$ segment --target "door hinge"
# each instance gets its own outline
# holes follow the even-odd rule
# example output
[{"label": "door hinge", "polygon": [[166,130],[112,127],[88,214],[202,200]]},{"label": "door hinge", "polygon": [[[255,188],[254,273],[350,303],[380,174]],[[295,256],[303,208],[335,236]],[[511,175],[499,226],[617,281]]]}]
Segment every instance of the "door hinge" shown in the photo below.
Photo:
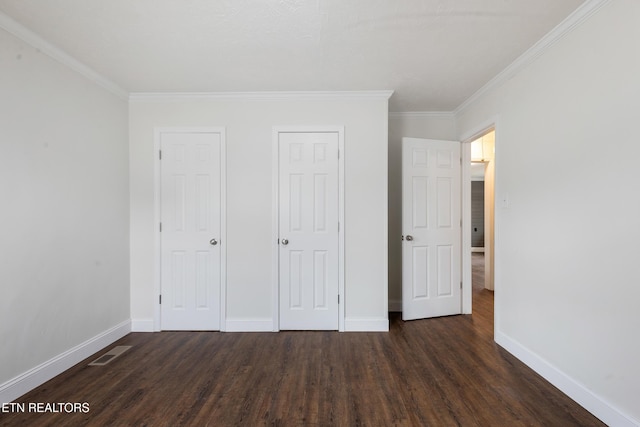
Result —
[{"label": "door hinge", "polygon": [[163,303],[162,302],[162,299],[160,294],[159,296],[159,304]]},{"label": "door hinge", "polygon": [[162,224],[160,221],[159,226],[159,231],[162,232]]},{"label": "door hinge", "polygon": [[340,222],[338,222],[338,232],[340,232]]},{"label": "door hinge", "polygon": [[462,280],[460,283],[460,289],[462,289],[463,285]]},{"label": "door hinge", "polygon": [[338,304],[340,304],[340,296],[338,293]]},{"label": "door hinge", "polygon": [[162,158],[162,152],[163,151],[159,150],[159,160],[163,159]]},{"label": "door hinge", "polygon": [[340,150],[338,150],[338,159],[340,159]]}]

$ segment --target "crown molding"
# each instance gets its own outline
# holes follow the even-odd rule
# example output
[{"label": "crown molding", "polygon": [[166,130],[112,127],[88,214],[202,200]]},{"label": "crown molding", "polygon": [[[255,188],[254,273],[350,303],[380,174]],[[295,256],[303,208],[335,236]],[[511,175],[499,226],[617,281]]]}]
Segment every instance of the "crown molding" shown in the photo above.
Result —
[{"label": "crown molding", "polygon": [[548,49],[561,39],[572,31],[585,21],[602,7],[612,0],[587,0],[570,15],[503,70],[456,108],[453,112],[456,116],[489,91],[500,86],[514,76],[544,53]]},{"label": "crown molding", "polygon": [[381,90],[377,91],[269,91],[247,92],[136,92],[128,94],[130,102],[146,102],[195,100],[212,99],[210,100],[221,99],[264,100],[281,100],[286,99],[309,100],[337,99],[344,100],[358,100],[367,99],[388,100],[394,92],[391,90]]},{"label": "crown molding", "polygon": [[411,112],[390,112],[389,115],[390,118],[406,118],[410,117],[423,118],[434,118],[451,119],[455,118],[454,112],[450,111],[415,111]]},{"label": "crown molding", "polygon": [[38,35],[17,22],[5,14],[0,11],[0,28],[11,34],[39,51],[83,76],[111,93],[124,100],[128,100],[128,92],[115,83],[105,77],[86,65],[71,56],[59,48],[48,42]]}]

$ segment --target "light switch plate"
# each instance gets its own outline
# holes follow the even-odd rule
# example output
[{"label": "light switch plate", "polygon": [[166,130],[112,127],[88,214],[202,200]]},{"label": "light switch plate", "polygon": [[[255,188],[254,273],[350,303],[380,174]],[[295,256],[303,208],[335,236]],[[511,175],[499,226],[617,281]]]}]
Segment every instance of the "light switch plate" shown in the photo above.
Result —
[{"label": "light switch plate", "polygon": [[508,193],[504,193],[501,198],[501,207],[504,209],[509,208],[510,206],[509,194]]}]

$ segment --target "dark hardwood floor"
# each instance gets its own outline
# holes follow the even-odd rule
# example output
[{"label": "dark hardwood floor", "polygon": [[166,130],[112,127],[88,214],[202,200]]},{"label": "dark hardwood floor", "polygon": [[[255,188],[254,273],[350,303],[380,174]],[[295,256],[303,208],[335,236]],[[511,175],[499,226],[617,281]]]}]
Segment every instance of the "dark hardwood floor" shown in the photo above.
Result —
[{"label": "dark hardwood floor", "polygon": [[[390,333],[290,332],[266,333],[169,332],[155,333],[133,333],[17,400],[22,403],[88,402],[89,413],[0,413],[0,424],[6,426],[260,426],[314,426],[600,426],[604,425],[582,408],[493,342],[493,293],[484,289],[477,272],[474,276],[474,314],[404,322],[397,313],[390,313]],[[86,365],[115,345],[132,345],[131,349],[104,367]]]}]

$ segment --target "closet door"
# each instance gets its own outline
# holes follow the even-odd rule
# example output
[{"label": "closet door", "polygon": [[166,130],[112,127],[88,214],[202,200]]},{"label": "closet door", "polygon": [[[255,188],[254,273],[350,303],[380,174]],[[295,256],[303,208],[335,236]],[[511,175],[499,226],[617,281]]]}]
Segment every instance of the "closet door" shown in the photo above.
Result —
[{"label": "closet door", "polygon": [[280,329],[325,330],[337,330],[339,321],[338,305],[339,281],[339,213],[338,146],[339,136],[337,132],[281,132],[278,139],[279,161],[279,285]]},{"label": "closet door", "polygon": [[220,330],[221,252],[221,198],[221,154],[222,134],[213,132],[167,132],[160,133],[161,160],[161,330]]}]

